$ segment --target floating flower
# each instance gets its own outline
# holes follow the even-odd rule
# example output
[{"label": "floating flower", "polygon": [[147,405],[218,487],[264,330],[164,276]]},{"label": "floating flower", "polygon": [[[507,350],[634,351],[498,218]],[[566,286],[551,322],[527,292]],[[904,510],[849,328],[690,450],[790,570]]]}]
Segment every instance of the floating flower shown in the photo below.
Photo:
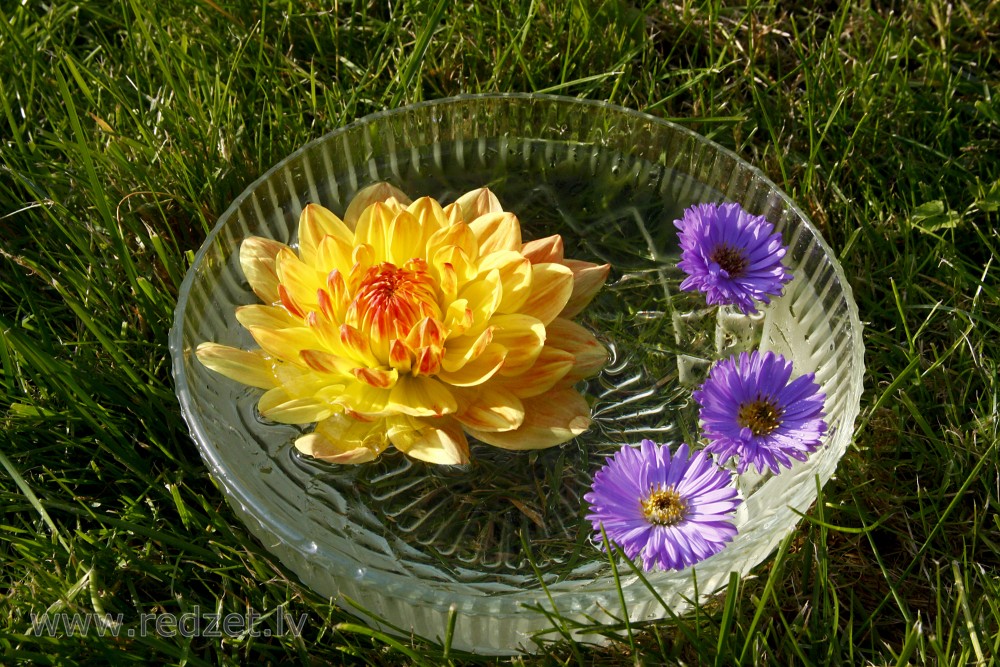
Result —
[{"label": "floating flower", "polygon": [[775,233],[773,225],[762,216],[751,216],[736,203],[718,204],[708,203],[693,206],[685,210],[683,218],[674,222],[679,231],[681,258],[677,266],[689,275],[679,286],[685,291],[699,290],[704,293],[709,304],[735,305],[745,314],[757,313],[755,300],[770,304],[770,296],[782,295],[784,284],[792,280],[792,275],[780,262],[786,253],[780,233]]},{"label": "floating flower", "polygon": [[466,433],[494,446],[517,450],[549,447],[571,439],[590,427],[589,405],[572,385],[602,368],[608,353],[589,331],[569,320],[583,309],[605,281],[609,267],[565,259],[559,235],[522,244],[520,224],[486,188],[470,192],[446,208],[427,196],[413,202],[389,184],[380,183],[362,190],[350,204],[343,219],[312,203],[301,212],[297,252],[276,241],[251,236],[241,244],[240,261],[247,280],[264,304],[240,307],[235,316],[261,347],[250,352],[213,343],[200,344],[196,353],[205,366],[237,381],[267,390],[258,401],[260,414],[279,423],[317,423],[313,432],[296,439],[296,448],[308,455],[336,463],[358,463],[374,459],[391,444],[415,459],[444,464],[465,463],[470,458]]},{"label": "floating flower", "polygon": [[638,448],[624,446],[595,474],[591,491],[584,496],[592,511],[586,518],[592,522],[598,540],[602,539],[601,526],[609,541],[621,547],[630,560],[641,554],[644,568],[648,571],[658,564],[661,569],[684,569],[720,551],[738,534],[733,522],[734,509],[740,502],[730,474],[719,468],[702,450],[691,454],[687,445],[682,443],[672,458],[669,448],[645,439]]},{"label": "floating flower", "polygon": [[710,444],[704,449],[724,461],[735,455],[738,460],[737,472],[741,474],[752,464],[762,473],[765,467],[777,474],[781,466],[791,467],[791,459],[805,461],[809,453],[817,449],[827,428],[823,415],[825,397],[812,373],[800,376],[790,381],[793,365],[781,355],[770,352],[762,354],[755,350],[716,363],[700,389],[693,392],[693,398],[701,405],[700,420]]}]

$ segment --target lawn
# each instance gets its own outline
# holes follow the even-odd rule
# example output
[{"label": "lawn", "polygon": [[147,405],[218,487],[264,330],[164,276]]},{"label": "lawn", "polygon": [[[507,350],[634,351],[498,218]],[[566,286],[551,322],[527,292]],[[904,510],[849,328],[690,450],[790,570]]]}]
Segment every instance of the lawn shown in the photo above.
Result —
[{"label": "lawn", "polygon": [[[760,168],[804,208],[836,253],[851,282],[865,328],[867,374],[854,443],[790,541],[723,596],[682,617],[640,627],[603,647],[547,642],[536,656],[501,660],[518,664],[993,664],[1000,655],[1000,443],[997,412],[1000,388],[1000,3],[942,1],[813,3],[792,13],[764,3],[487,0],[460,7],[444,0],[330,2],[100,1],[0,2],[0,657],[0,662],[51,664],[427,664],[483,662],[416,640],[390,638],[356,625],[353,617],[305,588],[243,528],[210,478],[180,416],[170,372],[167,336],[180,283],[199,246],[229,203],[252,181],[296,148],[368,113],[423,100],[475,92],[544,92],[607,101],[671,120],[711,138]],[[33,630],[32,613],[122,614],[128,623],[153,613],[243,613],[247,608],[307,616],[301,635],[208,637],[153,632],[132,638]]]}]

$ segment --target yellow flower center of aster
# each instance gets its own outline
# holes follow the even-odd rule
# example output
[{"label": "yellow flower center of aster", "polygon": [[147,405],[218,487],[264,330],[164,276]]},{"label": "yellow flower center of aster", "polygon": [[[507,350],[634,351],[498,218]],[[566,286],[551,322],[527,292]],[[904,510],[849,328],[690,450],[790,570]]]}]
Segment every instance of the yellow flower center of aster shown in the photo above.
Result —
[{"label": "yellow flower center of aster", "polygon": [[664,488],[658,485],[652,488],[650,495],[642,502],[642,510],[644,518],[655,524],[669,526],[677,524],[685,518],[688,508],[687,504],[673,486]]},{"label": "yellow flower center of aster", "polygon": [[721,244],[715,247],[709,257],[710,260],[716,263],[732,277],[740,277],[746,270],[749,263],[747,258],[742,251],[725,244]]},{"label": "yellow flower center of aster", "polygon": [[[415,324],[426,317],[441,319],[441,309],[438,303],[435,281],[428,271],[427,261],[417,258],[410,260],[401,268],[391,263],[385,262],[369,268],[359,284],[347,312],[346,321],[374,341],[387,343],[391,340],[404,338]],[[382,356],[377,350],[373,349],[376,356]]]},{"label": "yellow flower center of aster", "polygon": [[741,404],[737,414],[737,423],[742,428],[749,428],[754,436],[767,436],[777,428],[781,422],[782,410],[769,398],[758,397],[755,401]]}]

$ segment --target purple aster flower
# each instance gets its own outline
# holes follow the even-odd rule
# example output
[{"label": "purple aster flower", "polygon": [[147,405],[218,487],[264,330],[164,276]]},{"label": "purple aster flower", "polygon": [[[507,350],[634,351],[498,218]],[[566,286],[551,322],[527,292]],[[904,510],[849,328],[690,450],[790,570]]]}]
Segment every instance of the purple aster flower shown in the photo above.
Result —
[{"label": "purple aster flower", "polygon": [[819,446],[828,424],[822,419],[825,396],[812,373],[800,376],[790,381],[793,365],[781,355],[770,352],[762,354],[757,350],[718,362],[712,367],[708,379],[691,395],[701,405],[700,422],[710,443],[705,449],[723,462],[733,456],[738,458],[737,472],[742,473],[753,463],[760,473],[766,467],[777,475],[781,466],[792,467],[791,459],[803,461]]},{"label": "purple aster flower", "polygon": [[595,474],[591,490],[583,497],[590,505],[591,512],[586,518],[591,521],[596,532],[595,539],[600,540],[602,524],[609,541],[619,545],[631,560],[641,554],[644,568],[648,571],[658,564],[661,569],[683,569],[719,552],[738,533],[732,521],[733,510],[740,502],[730,474],[720,468],[701,450],[691,455],[687,444],[682,444],[672,458],[669,447],[642,440],[640,447],[623,447]]},{"label": "purple aster flower", "polygon": [[696,205],[685,209],[683,219],[673,221],[679,232],[681,259],[676,266],[689,275],[679,287],[685,291],[699,290],[705,294],[708,304],[736,305],[744,314],[756,313],[755,300],[770,304],[770,297],[783,294],[783,285],[792,279],[792,275],[781,263],[786,251],[780,233],[775,233],[773,225],[762,216],[751,216],[736,203],[716,204],[710,203]]}]

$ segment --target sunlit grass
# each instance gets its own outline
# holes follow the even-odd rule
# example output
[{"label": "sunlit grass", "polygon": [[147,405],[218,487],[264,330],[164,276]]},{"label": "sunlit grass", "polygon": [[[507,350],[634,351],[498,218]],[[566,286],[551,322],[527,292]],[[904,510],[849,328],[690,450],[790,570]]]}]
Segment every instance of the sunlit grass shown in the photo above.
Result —
[{"label": "sunlit grass", "polygon": [[[816,504],[776,555],[707,606],[657,624],[593,628],[615,639],[601,649],[564,641],[555,629],[543,642],[542,656],[513,660],[525,664],[659,664],[989,664],[1000,655],[998,364],[1000,357],[1000,160],[1000,6],[995,3],[833,3],[794,12],[759,3],[486,0],[463,8],[448,2],[170,3],[166,2],[0,4],[0,584],[0,662],[236,664],[292,662],[378,664],[465,662],[451,650],[365,630],[349,614],[306,590],[245,531],[213,484],[184,428],[173,393],[166,340],[180,279],[209,228],[247,184],[300,145],[371,111],[463,92],[542,91],[606,100],[675,120],[714,139],[760,167],[804,207],[845,266],[866,325],[866,387],[855,442]],[[31,632],[31,612],[183,613],[196,607],[216,613],[275,610],[309,614],[303,637],[39,637]]]}]

